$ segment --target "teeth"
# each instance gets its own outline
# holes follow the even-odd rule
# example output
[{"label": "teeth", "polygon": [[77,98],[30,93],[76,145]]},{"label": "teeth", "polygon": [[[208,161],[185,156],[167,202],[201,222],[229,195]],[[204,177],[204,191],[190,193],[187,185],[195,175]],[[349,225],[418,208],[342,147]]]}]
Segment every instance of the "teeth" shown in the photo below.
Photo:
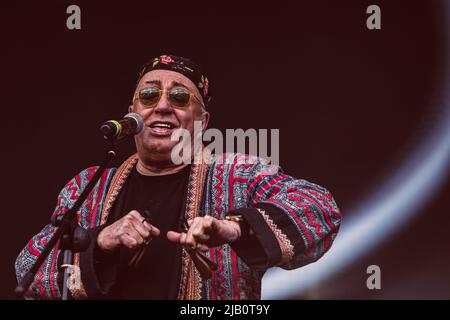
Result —
[{"label": "teeth", "polygon": [[172,128],[172,125],[165,123],[155,123],[157,124],[153,124],[152,127],[159,127],[168,128]]}]

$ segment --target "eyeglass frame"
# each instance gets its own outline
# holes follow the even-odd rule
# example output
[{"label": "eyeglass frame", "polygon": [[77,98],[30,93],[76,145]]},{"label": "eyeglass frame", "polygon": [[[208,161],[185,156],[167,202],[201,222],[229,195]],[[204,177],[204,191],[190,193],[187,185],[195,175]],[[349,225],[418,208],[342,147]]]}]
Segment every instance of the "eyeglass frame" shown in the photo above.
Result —
[{"label": "eyeglass frame", "polygon": [[[135,91],[133,102],[133,104],[136,99],[138,100],[145,106],[147,106],[140,101],[139,93],[144,89],[149,88],[156,88],[161,92],[157,101],[154,105],[150,107],[150,106],[147,108],[154,108],[158,103],[163,95],[164,94],[166,94],[166,98],[169,103],[170,103],[172,107],[180,109],[183,109],[190,105],[192,97],[194,97],[200,104],[205,111],[206,107],[202,101],[192,92],[187,88],[183,86],[179,86],[173,87],[170,89],[165,89],[163,90],[155,86],[151,86],[149,87],[145,87]],[[184,107],[182,107],[174,106],[167,97],[167,93],[168,93],[175,88],[181,88],[186,89],[189,93],[189,100],[188,104]]]}]

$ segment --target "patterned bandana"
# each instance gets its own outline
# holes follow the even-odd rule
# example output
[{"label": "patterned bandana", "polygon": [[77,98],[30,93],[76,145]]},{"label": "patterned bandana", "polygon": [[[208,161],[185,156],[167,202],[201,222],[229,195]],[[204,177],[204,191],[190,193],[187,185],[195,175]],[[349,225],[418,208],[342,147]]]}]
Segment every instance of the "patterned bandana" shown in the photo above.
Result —
[{"label": "patterned bandana", "polygon": [[160,69],[169,70],[177,72],[182,74],[191,80],[197,87],[201,95],[206,106],[208,106],[211,100],[211,96],[209,90],[209,82],[207,76],[202,72],[201,67],[189,59],[173,55],[163,55],[154,58],[144,65],[142,69],[139,74],[138,83],[144,74],[150,71]]}]

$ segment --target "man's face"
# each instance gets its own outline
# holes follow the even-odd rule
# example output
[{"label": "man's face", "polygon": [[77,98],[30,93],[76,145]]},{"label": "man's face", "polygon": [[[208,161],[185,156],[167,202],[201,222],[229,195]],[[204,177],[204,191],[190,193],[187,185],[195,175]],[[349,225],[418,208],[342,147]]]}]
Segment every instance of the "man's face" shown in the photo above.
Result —
[{"label": "man's face", "polygon": [[[143,105],[139,99],[134,99],[133,105],[129,107],[129,111],[138,113],[143,117],[144,123],[144,128],[135,138],[136,145],[139,156],[142,161],[152,163],[170,163],[172,149],[178,142],[170,139],[172,133],[175,129],[180,128],[187,129],[190,133],[192,139],[194,136],[194,120],[201,120],[203,131],[206,127],[209,119],[209,113],[203,110],[199,101],[202,101],[201,95],[196,87],[190,79],[179,73],[168,70],[154,70],[145,74],[141,79],[137,87],[137,92],[143,88],[156,87],[162,90],[168,90],[161,97],[157,104],[150,107]],[[185,87],[199,99],[192,97],[189,104],[185,107],[176,107],[172,106],[167,97],[167,92],[175,87]]]}]

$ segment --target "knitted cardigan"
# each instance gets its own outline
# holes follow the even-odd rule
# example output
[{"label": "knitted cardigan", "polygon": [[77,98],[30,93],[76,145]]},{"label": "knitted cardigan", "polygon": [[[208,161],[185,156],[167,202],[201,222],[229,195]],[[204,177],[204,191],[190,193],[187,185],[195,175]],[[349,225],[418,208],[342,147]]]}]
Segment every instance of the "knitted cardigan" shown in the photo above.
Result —
[{"label": "knitted cardigan", "polygon": [[[182,271],[178,299],[260,299],[261,279],[267,269],[276,266],[286,269],[294,269],[315,261],[329,250],[339,229],[341,214],[330,192],[315,184],[284,174],[280,167],[268,164],[266,160],[258,157],[241,154],[226,154],[212,157],[210,163],[192,164],[185,198],[184,213],[189,220],[197,216],[210,215],[220,220],[230,212],[242,214],[254,232],[253,236],[230,245],[226,244],[210,249],[206,255],[220,266],[208,280],[203,280],[186,252],[182,253]],[[78,212],[77,217],[79,225],[88,230],[104,224],[111,208],[130,172],[137,161],[137,155],[133,155],[118,168],[107,169]],[[60,268],[62,254],[56,245],[37,273],[32,284],[26,294],[27,298],[42,299],[61,299],[60,278],[62,272]],[[15,265],[18,282],[26,274],[57,228],[49,224],[31,239],[18,256]],[[54,215],[64,214],[72,206],[96,171],[98,167],[92,167],[84,170],[69,181],[59,194]],[[87,280],[80,267],[80,254],[75,254],[71,276],[68,283],[73,299],[91,298],[85,285]],[[256,246],[263,249],[255,251]]]}]

